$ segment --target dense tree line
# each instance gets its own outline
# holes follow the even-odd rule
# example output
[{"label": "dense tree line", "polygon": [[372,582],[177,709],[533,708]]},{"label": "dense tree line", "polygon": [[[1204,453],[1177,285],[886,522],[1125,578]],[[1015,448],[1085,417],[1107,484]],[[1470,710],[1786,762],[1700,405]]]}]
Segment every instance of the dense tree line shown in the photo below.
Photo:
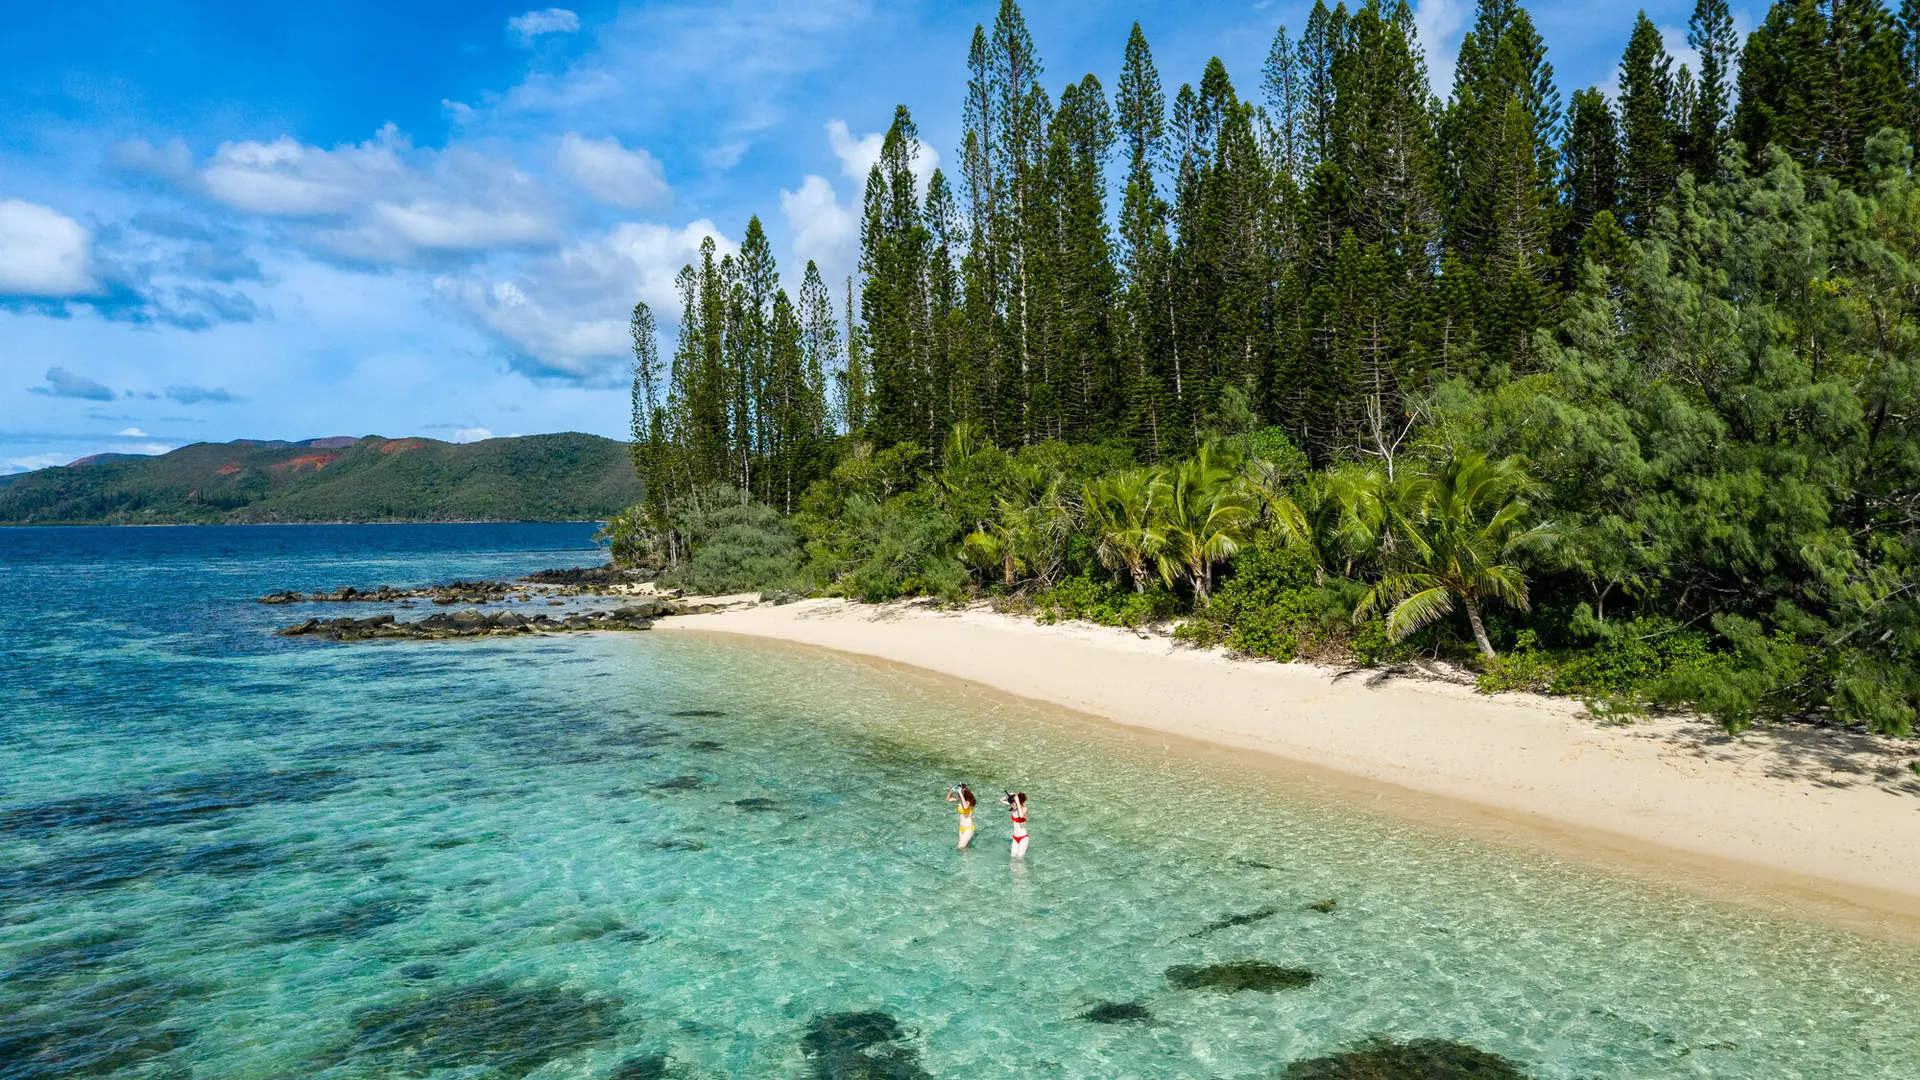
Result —
[{"label": "dense tree line", "polygon": [[1920,1],[1781,0],[1742,44],[1724,0],[1699,0],[1688,28],[1699,70],[1676,65],[1644,12],[1634,20],[1613,101],[1594,88],[1561,97],[1545,43],[1518,2],[1481,0],[1444,101],[1433,94],[1407,2],[1314,7],[1297,31],[1281,27],[1248,94],[1217,59],[1169,94],[1135,23],[1111,95],[1091,73],[1053,93],[1017,3],[1006,0],[970,43],[958,175],[918,178],[918,133],[908,107],[898,107],[864,191],[859,274],[836,300],[811,264],[790,303],[756,218],[737,254],[686,267],[679,344],[662,372],[649,312],[636,308],[635,457],[649,484],[642,545],[669,564],[733,545],[734,569],[867,595],[988,587],[1082,610],[1191,609],[1190,632],[1271,656],[1329,644],[1379,656],[1378,642],[1459,643],[1499,682],[1695,704],[1731,722],[1808,713],[1904,732],[1920,699],[1920,454],[1914,312],[1920,296],[1920,195],[1910,169],[1920,110]]}]

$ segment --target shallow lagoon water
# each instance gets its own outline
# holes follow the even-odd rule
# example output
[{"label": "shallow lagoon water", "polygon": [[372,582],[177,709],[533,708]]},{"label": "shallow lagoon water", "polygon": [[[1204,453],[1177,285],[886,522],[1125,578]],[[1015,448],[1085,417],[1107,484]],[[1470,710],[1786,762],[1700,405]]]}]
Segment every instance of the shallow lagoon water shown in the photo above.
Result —
[{"label": "shallow lagoon water", "polygon": [[[1474,1046],[1532,1077],[1912,1077],[1920,1057],[1920,989],[1912,949],[1733,907],[1377,814],[1251,763],[852,658],[689,635],[636,634],[335,645],[270,636],[300,612],[250,602],[271,589],[431,582],[587,562],[589,525],[0,531],[0,1080],[29,1077],[1263,1077],[1382,1038]],[[953,852],[954,816],[940,796],[958,778],[988,797],[1013,786],[1031,794],[1035,849],[1024,866],[1007,859],[1005,816],[983,805],[975,851]]]}]

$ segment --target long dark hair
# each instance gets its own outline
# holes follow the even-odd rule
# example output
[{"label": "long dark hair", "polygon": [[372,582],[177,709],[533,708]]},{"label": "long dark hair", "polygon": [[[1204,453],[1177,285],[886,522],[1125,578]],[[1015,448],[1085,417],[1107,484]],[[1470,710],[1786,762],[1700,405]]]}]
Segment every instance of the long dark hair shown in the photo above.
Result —
[{"label": "long dark hair", "polygon": [[970,809],[977,805],[977,799],[966,783],[962,782],[954,785],[960,796],[960,806]]}]

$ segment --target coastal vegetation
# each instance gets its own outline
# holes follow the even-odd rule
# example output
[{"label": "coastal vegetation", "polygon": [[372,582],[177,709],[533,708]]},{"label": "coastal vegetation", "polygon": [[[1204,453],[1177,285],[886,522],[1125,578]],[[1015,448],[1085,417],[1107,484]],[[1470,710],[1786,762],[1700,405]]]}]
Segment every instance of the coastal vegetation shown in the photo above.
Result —
[{"label": "coastal vegetation", "polygon": [[1041,616],[1134,625],[1179,618],[1178,636],[1263,657],[1386,661],[1422,653],[1474,666],[1484,686],[1580,694],[1613,710],[1692,707],[1733,728],[1789,717],[1905,735],[1920,704],[1920,320],[1920,193],[1911,154],[1920,115],[1920,4],[1778,2],[1740,46],[1725,0],[1699,0],[1688,31],[1699,69],[1676,65],[1644,13],[1635,18],[1614,97],[1582,88],[1564,104],[1544,42],[1519,3],[1481,0],[1444,101],[1432,94],[1408,3],[1316,4],[1298,33],[1280,27],[1258,79],[1236,86],[1219,60],[1169,94],[1135,24],[1112,95],[1093,74],[1050,90],[1018,5],[1009,0],[970,43],[958,176],[922,171],[911,110],[898,107],[864,191],[859,276],[835,291],[809,263],[791,300],[757,218],[734,255],[708,244],[678,278],[683,303],[673,355],[659,357],[652,311],[636,307],[632,454],[646,497],[607,526],[616,556],[692,589],[811,589],[863,599],[987,596]]},{"label": "coastal vegetation", "polygon": [[113,455],[11,477],[0,488],[0,524],[195,524],[276,522],[535,521],[603,519],[638,499],[643,487],[630,469],[627,449],[616,440],[580,433],[558,433],[454,444],[425,438],[337,437],[296,442],[243,440],[229,443],[196,443],[159,456]]}]

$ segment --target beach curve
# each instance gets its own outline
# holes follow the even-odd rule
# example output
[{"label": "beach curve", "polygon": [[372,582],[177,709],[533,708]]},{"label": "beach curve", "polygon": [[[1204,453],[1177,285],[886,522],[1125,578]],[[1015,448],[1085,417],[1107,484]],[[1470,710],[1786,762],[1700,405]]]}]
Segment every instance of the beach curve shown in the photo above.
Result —
[{"label": "beach curve", "polygon": [[762,604],[660,621],[661,630],[745,636],[831,650],[903,665],[1134,727],[1260,754],[1279,762],[1355,782],[1370,801],[1498,839],[1511,838],[1631,871],[1650,872],[1697,891],[1838,919],[1868,931],[1920,942],[1920,864],[1912,837],[1920,792],[1911,749],[1891,740],[1822,731],[1770,728],[1731,738],[1703,721],[1667,718],[1626,725],[1593,719],[1577,702],[1524,694],[1482,695],[1465,686],[1383,673],[1233,659],[1221,651],[1179,647],[1166,637],[1079,623],[1048,625],[975,607],[957,611],[908,602],[879,606],[816,598],[784,605]]}]

